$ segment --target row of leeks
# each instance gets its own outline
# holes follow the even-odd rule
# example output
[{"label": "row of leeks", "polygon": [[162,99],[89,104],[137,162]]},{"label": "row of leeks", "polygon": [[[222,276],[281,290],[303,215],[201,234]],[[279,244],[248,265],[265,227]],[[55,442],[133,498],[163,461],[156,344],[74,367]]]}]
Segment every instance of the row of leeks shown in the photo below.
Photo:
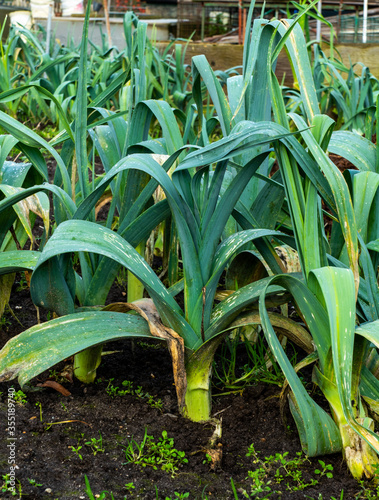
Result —
[{"label": "row of leeks", "polygon": [[104,91],[108,91],[107,97],[99,107],[103,106],[108,110],[116,109],[126,114],[129,108],[130,91],[138,81],[137,100],[152,99],[162,99],[169,102],[179,109],[183,109],[186,105],[188,98],[189,69],[184,63],[186,47],[172,42],[160,52],[155,40],[146,37],[147,25],[141,22],[131,11],[124,15],[125,48],[98,46],[91,42],[85,53],[82,52],[82,43],[77,47],[71,39],[65,47],[54,39],[50,41],[50,47],[46,47],[46,33],[37,27],[33,31],[21,26],[11,27],[8,38],[0,40],[0,109],[13,117],[40,126],[51,124],[61,131],[66,127],[61,110],[72,122],[80,108],[78,86],[78,76],[85,59],[87,71],[87,91],[92,102],[104,99]]},{"label": "row of leeks", "polygon": [[[94,379],[103,343],[113,339],[156,336],[167,342],[171,354],[179,408],[183,415],[198,422],[211,418],[211,370],[215,349],[232,328],[251,324],[253,307],[259,304],[260,320],[266,339],[288,382],[290,407],[296,423],[304,450],[310,457],[342,450],[354,478],[373,477],[378,462],[379,440],[368,412],[377,412],[379,359],[375,346],[379,344],[377,269],[379,242],[377,216],[379,178],[376,147],[367,139],[348,131],[333,132],[334,121],[321,113],[301,29],[295,21],[254,21],[245,41],[243,75],[228,78],[226,94],[205,58],[199,55],[192,60],[192,101],[185,114],[175,113],[166,101],[145,100],[137,85],[129,91],[128,121],[95,108],[107,130],[92,123],[94,104],[88,104],[85,67],[79,72],[77,116],[58,139],[64,143],[60,156],[51,145],[30,134],[13,119],[1,113],[0,124],[22,144],[32,165],[43,174],[40,149],[46,148],[56,159],[59,168],[54,184],[37,185],[8,192],[0,205],[3,242],[17,218],[16,207],[30,196],[52,191],[55,201],[56,228],[39,251],[5,251],[0,254],[0,271],[5,275],[24,268],[32,271],[30,289],[34,304],[56,312],[60,317],[33,327],[9,341],[0,352],[0,379],[18,378],[21,385],[63,359],[75,354],[75,374],[87,382]],[[310,334],[301,331],[298,341],[309,353],[300,366],[314,363],[314,379],[329,403],[331,414],[327,413],[307,393],[281,345],[271,323],[267,306],[284,304],[293,300]],[[170,238],[179,242],[184,278],[167,289],[135,248],[145,242],[153,228],[170,216]],[[270,276],[249,283],[218,303],[215,299],[221,274],[246,247],[254,250],[270,269]],[[285,45],[299,83],[303,114],[287,113],[279,85],[273,71],[275,60]],[[120,265],[126,267],[143,285],[151,298],[100,308]],[[302,273],[286,273],[274,247],[286,243],[297,250]],[[328,158],[328,151],[344,151],[360,170],[343,176]],[[88,177],[88,139],[103,159],[106,174],[96,179]],[[95,222],[94,208],[109,189],[112,195],[111,211],[105,226]],[[163,139],[153,141],[149,136],[149,125],[154,116],[160,124]],[[223,138],[211,143],[208,137],[218,122]],[[215,114],[203,114],[203,99],[207,93]],[[158,185],[164,192],[165,198],[155,205],[153,194]],[[334,220],[332,233],[325,233],[324,214]],[[288,320],[286,329],[295,341],[299,329]],[[116,208],[119,215],[117,230],[112,230],[112,218]],[[79,255],[81,275],[74,269],[73,254]],[[184,292],[184,308],[180,308],[174,295]],[[280,169],[270,178],[274,157]],[[121,144],[116,125],[125,131]],[[86,31],[81,50],[86,50]],[[252,8],[247,22],[252,23]]]}]

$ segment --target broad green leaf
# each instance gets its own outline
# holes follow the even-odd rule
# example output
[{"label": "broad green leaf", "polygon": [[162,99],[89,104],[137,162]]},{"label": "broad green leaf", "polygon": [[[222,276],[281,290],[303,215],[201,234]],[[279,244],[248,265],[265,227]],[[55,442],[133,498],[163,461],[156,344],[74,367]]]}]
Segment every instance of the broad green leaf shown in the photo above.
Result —
[{"label": "broad green leaf", "polygon": [[[291,388],[292,392],[290,399],[290,408],[299,432],[302,447],[305,453],[310,456],[315,456],[327,453],[333,453],[341,449],[341,439],[339,431],[332,419],[308,394],[291,364],[280,343],[271,324],[267,309],[265,305],[266,295],[270,290],[272,284],[276,282],[286,285],[291,284],[289,280],[295,282],[294,278],[282,276],[267,279],[265,286],[261,293],[259,301],[259,309],[264,333],[271,350],[282,370]],[[317,312],[310,310],[315,322],[318,322]],[[305,308],[310,308],[307,302],[307,297],[303,296]],[[300,299],[300,293],[296,298]]]},{"label": "broad green leaf", "polygon": [[332,135],[328,148],[330,152],[341,156],[349,161],[360,170],[376,172],[375,162],[376,156],[376,146],[369,140],[353,132],[345,131],[335,131]]},{"label": "broad green leaf", "polygon": [[128,269],[141,281],[154,301],[163,321],[181,335],[189,346],[197,341],[197,337],[182,315],[182,311],[156,275],[133,247],[120,236],[108,229],[91,222],[72,220],[61,223],[45,246],[31,280],[31,293],[34,294],[33,286],[40,267],[56,256],[67,253],[78,252],[91,252],[105,256],[114,260]]},{"label": "broad green leaf", "polygon": [[96,311],[73,314],[59,318],[34,326],[13,338],[6,344],[0,352],[0,380],[10,380],[17,377],[21,386],[59,362],[89,347],[109,341],[125,338],[146,337],[151,337],[147,322],[141,317],[122,313],[102,311]]},{"label": "broad green leaf", "polygon": [[[170,210],[166,199],[156,204],[145,211],[123,230],[119,229],[119,234],[134,247],[146,240],[154,229],[164,220],[170,216]],[[100,259],[88,288],[85,292],[85,303],[90,304],[104,304],[108,295],[108,293],[120,268],[120,264],[110,259],[104,257]]]},{"label": "broad green leaf", "polygon": [[220,123],[223,134],[225,136],[229,135],[231,125],[232,115],[229,104],[220,84],[206,58],[204,55],[199,55],[192,58],[193,91],[193,96],[198,108],[199,115],[202,116],[202,103],[203,99],[201,91],[201,86],[200,77],[201,77],[209,93],[215,107]]},{"label": "broad green leaf", "polygon": [[[341,226],[343,232],[350,264],[354,276],[356,291],[358,293],[359,280],[358,257],[358,239],[356,223],[349,191],[342,175],[325,154],[309,130],[300,132],[305,141],[309,149],[328,181],[332,190],[334,197]],[[304,127],[305,124],[303,118],[291,113],[291,117],[299,129]]]},{"label": "broad green leaf", "polygon": [[6,198],[0,202],[0,213],[4,211],[15,204],[39,192],[43,192],[45,191],[53,193],[60,201],[65,210],[67,218],[70,218],[74,215],[76,208],[75,204],[72,200],[67,194],[67,193],[57,186],[44,183],[44,184],[21,190],[10,196]]},{"label": "broad green leaf", "polygon": [[[31,167],[31,163],[18,163],[11,161],[5,161],[0,168],[0,182],[7,185],[17,187],[22,187],[29,171]],[[11,139],[14,139],[14,143],[17,143],[17,140],[10,136],[6,136]],[[2,148],[0,155],[3,151]]]},{"label": "broad green leaf", "polygon": [[[13,208],[32,242],[34,241],[31,222],[29,216],[29,212],[32,212],[41,217],[43,221],[46,233],[47,235],[49,232],[50,220],[50,216],[49,212],[50,206],[49,200],[46,194],[41,192],[32,195],[24,199],[13,205]],[[12,186],[8,186],[4,184],[0,184],[0,190],[8,197],[25,191],[21,188],[16,188]]]},{"label": "broad green leaf", "polygon": [[35,148],[44,148],[53,156],[56,161],[62,177],[65,191],[71,196],[71,185],[66,166],[57,152],[43,139],[34,132],[13,118],[1,111],[0,112],[0,125],[19,141],[27,146]]},{"label": "broad green leaf", "polygon": [[17,139],[11,136],[7,135],[1,135],[0,138],[0,171],[3,175],[2,169],[3,171],[3,166],[8,156],[12,149],[17,143]]},{"label": "broad green leaf", "polygon": [[62,108],[60,103],[53,94],[47,90],[43,87],[34,83],[30,83],[32,84],[22,86],[16,89],[12,89],[8,91],[0,93],[0,102],[7,102],[12,101],[26,94],[29,90],[34,89],[40,94],[44,96],[44,99],[48,99],[54,102],[59,114],[59,117],[63,125],[65,130],[70,138],[74,141],[73,135],[65,114]]},{"label": "broad green leaf", "polygon": [[377,192],[379,184],[379,174],[374,172],[366,171],[364,172],[360,172],[353,176],[353,202],[357,229],[362,239],[366,244],[367,240],[369,220],[369,217],[373,202]]},{"label": "broad green leaf", "polygon": [[[317,96],[315,88],[306,45],[304,42],[304,36],[300,26],[297,22],[286,41],[286,48],[299,85],[307,121],[311,124],[314,115],[319,114],[319,108]],[[294,21],[284,19],[280,21],[273,21],[269,23],[278,28],[279,33],[284,37],[287,30],[293,25]]]},{"label": "broad green leaf", "polygon": [[[231,322],[242,310],[251,305],[258,302],[260,295],[265,288],[269,279],[270,278],[264,278],[256,282],[252,283],[238,290],[226,298],[221,302],[215,306],[212,312],[209,328],[205,332],[205,338],[208,339],[227,328]],[[278,294],[283,295],[285,291],[281,286],[275,286],[270,289],[270,296]],[[282,300],[284,300],[284,301],[288,300],[288,296]]]},{"label": "broad green leaf", "polygon": [[24,250],[18,250],[14,251],[0,252],[0,275],[5,274],[17,272],[24,270],[28,270],[33,271],[42,253],[36,251]]},{"label": "broad green leaf", "polygon": [[227,269],[225,279],[225,288],[228,290],[235,290],[268,276],[268,273],[258,254],[251,250],[242,250],[234,257]]},{"label": "broad green leaf", "polygon": [[359,297],[360,298],[364,299],[367,305],[369,313],[365,315],[365,319],[372,321],[379,319],[379,293],[376,274],[371,256],[362,238],[359,238],[360,246],[360,257],[359,262],[362,269],[364,280],[360,280]]},{"label": "broad green leaf", "polygon": [[88,159],[87,156],[87,146],[86,142],[87,132],[86,128],[87,124],[87,53],[88,37],[89,19],[92,1],[90,0],[87,3],[85,19],[83,25],[83,29],[80,52],[79,69],[76,103],[75,138],[77,169],[80,189],[82,193],[83,199],[89,194]]},{"label": "broad green leaf", "polygon": [[153,116],[158,120],[158,122],[162,129],[162,135],[166,142],[168,154],[172,154],[184,145],[178,124],[172,109],[168,103],[163,101],[148,100],[139,103],[134,111],[130,128],[128,141],[130,145],[135,144],[147,139],[151,120]]},{"label": "broad green leaf", "polygon": [[[358,423],[352,404],[356,401],[356,396],[352,390],[352,380],[356,375],[356,367],[353,362],[355,326],[355,293],[354,278],[350,269],[332,268],[327,267],[313,271],[314,283],[318,285],[323,297],[329,320],[330,328],[333,365],[337,389],[342,410],[347,422],[352,429],[365,439],[375,451],[379,453],[379,438],[373,431]],[[375,326],[367,326],[360,331],[360,335],[365,336],[369,340],[376,337],[378,342],[379,335],[375,333]],[[372,325],[377,322],[367,324]]]}]

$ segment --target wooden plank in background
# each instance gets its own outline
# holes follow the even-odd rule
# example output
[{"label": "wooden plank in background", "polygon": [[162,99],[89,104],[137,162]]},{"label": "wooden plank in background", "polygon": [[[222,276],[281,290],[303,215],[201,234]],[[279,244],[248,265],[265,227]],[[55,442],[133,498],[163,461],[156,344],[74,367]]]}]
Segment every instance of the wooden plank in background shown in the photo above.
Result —
[{"label": "wooden plank in background", "polygon": [[[226,70],[236,66],[242,66],[243,52],[243,46],[235,44],[218,44],[193,42],[188,45],[185,61],[187,64],[191,64],[191,58],[196,55],[204,54],[214,70]],[[283,75],[285,74],[285,81],[286,85],[292,85],[293,80],[292,75],[291,68],[286,55],[283,52],[279,57],[276,73],[280,82],[282,82]],[[162,47],[162,51],[167,44],[157,44]]]}]

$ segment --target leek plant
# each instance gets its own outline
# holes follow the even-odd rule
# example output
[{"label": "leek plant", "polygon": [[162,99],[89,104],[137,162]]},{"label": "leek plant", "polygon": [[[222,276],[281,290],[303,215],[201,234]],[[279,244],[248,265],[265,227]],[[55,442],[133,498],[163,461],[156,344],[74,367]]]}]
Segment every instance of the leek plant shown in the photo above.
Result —
[{"label": "leek plant", "polygon": [[[2,237],[12,228],[13,220],[6,218],[10,208],[35,193],[50,191],[54,194],[54,212],[57,225],[68,219],[84,219],[95,220],[95,206],[101,197],[94,192],[100,180],[93,175],[90,182],[87,143],[87,131],[89,127],[94,146],[100,153],[106,172],[121,158],[125,156],[128,144],[143,139],[143,127],[134,127],[139,112],[127,122],[120,116],[109,112],[100,107],[115,95],[124,81],[124,75],[117,77],[113,83],[87,105],[86,53],[89,6],[81,50],[82,54],[79,70],[78,92],[76,104],[76,117],[72,125],[58,99],[46,90],[43,95],[52,100],[60,114],[64,128],[57,140],[47,143],[35,133],[4,113],[0,117],[0,124],[11,133],[16,141],[13,145],[19,148],[42,173],[47,181],[47,168],[40,149],[46,149],[58,162],[54,185],[37,183],[28,189],[10,195],[2,202],[0,210],[4,217]],[[104,258],[98,260],[83,253],[79,257],[82,275],[69,271],[57,261],[45,274],[36,288],[39,302],[60,316],[74,312],[76,299],[83,306],[104,304],[106,297],[120,266],[109,262]],[[152,230],[169,214],[166,201],[150,208],[146,215],[138,219],[139,229],[135,221],[150,204],[157,183],[148,179],[146,174],[135,172],[119,178],[111,184],[112,198],[111,210],[106,225],[111,226],[115,209],[119,212],[117,232],[128,240],[132,245],[136,246],[146,241]],[[94,381],[102,350],[97,348],[78,355],[75,359],[75,375],[85,382]],[[5,269],[13,261],[13,268],[33,269],[39,255],[23,252],[4,254]],[[157,103],[156,109],[162,116],[162,122],[172,138],[169,119],[174,120],[172,111],[166,103]],[[175,142],[167,147],[173,149],[182,146],[178,125]],[[57,302],[53,297],[61,282],[61,300]],[[52,146],[64,141],[60,155]],[[89,123],[95,116],[105,117],[94,125]],[[21,95],[29,90],[30,85],[16,91]],[[67,274],[71,276],[69,288],[64,285]],[[103,193],[114,177],[110,177],[103,186]],[[160,111],[167,108],[166,116]],[[145,32],[137,29],[137,39],[139,33]],[[145,94],[140,94],[138,98],[142,99]],[[49,274],[51,279],[45,280]],[[113,148],[108,146],[113,142]]]},{"label": "leek plant", "polygon": [[[277,105],[274,109],[275,117],[284,127],[288,127],[288,117],[300,131],[303,140],[327,180],[333,195],[334,213],[338,221],[339,233],[342,249],[339,256],[341,260],[334,258],[331,263],[328,256],[329,244],[325,235],[319,196],[316,189],[302,174],[295,162],[284,154],[280,154],[278,158],[303,273],[303,280],[288,276],[273,276],[269,283],[283,286],[291,294],[311,333],[316,350],[315,354],[303,361],[299,368],[318,359],[318,364],[314,370],[314,379],[329,402],[335,424],[320,409],[306,392],[274,334],[265,306],[265,293],[271,289],[269,284],[260,297],[260,313],[266,338],[291,387],[290,408],[298,428],[303,448],[309,455],[331,452],[341,447],[350,470],[357,479],[374,476],[378,462],[379,440],[374,431],[373,420],[368,417],[360,395],[361,373],[371,341],[379,346],[379,331],[374,320],[355,330],[357,308],[356,301],[359,295],[360,275],[358,260],[358,238],[362,239],[365,229],[363,222],[365,210],[362,195],[355,191],[357,207],[355,213],[348,188],[341,174],[324,153],[332,141],[339,147],[348,136],[355,148],[361,137],[343,132],[333,135],[333,122],[326,116],[318,115],[311,109],[308,118],[313,126],[312,131],[304,130],[305,122],[299,115],[292,114],[287,117],[279,93],[279,86],[273,77],[270,88],[273,100]],[[375,291],[367,277],[363,287],[367,293]],[[323,434],[325,426],[329,426],[329,439],[325,441]],[[377,394],[379,385],[372,383],[371,390]]]},{"label": "leek plant", "polygon": [[[29,237],[30,243],[30,251],[33,252],[36,244],[33,234],[33,228],[37,214],[42,218],[44,226],[44,234],[46,235],[49,230],[49,201],[45,193],[37,193],[21,202],[15,205],[4,213],[0,214],[0,221],[5,226],[12,224],[12,232],[2,232],[0,252],[4,252],[15,251],[24,247]],[[41,182],[43,176],[32,167],[31,163],[17,163],[5,160],[18,140],[10,136],[2,136],[0,138],[0,199],[5,199],[8,197],[21,192],[25,189]],[[0,277],[1,288],[0,297],[0,318],[2,315],[5,307],[9,300],[14,279],[14,274],[9,275],[4,275]]]},{"label": "leek plant", "polygon": [[[267,43],[259,46],[260,55],[267,54],[268,66],[266,80],[275,120],[287,130],[294,126],[300,131],[308,152],[309,170],[299,169],[299,159],[293,153],[289,154],[282,141],[275,144],[276,157],[279,164],[279,177],[285,199],[282,205],[288,216],[286,226],[293,231],[303,273],[303,279],[278,274],[267,281],[282,286],[291,293],[311,333],[317,351],[303,363],[314,362],[317,354],[319,362],[314,377],[330,404],[334,422],[307,394],[280,345],[267,315],[264,291],[260,300],[260,312],[266,337],[291,386],[291,410],[296,421],[304,450],[310,455],[332,452],[342,448],[350,469],[356,478],[373,477],[377,463],[378,439],[373,430],[373,421],[367,415],[360,394],[359,382],[365,378],[365,393],[370,401],[378,397],[378,384],[373,371],[363,370],[368,348],[373,366],[377,366],[375,351],[369,348],[370,342],[378,343],[376,315],[365,316],[364,310],[375,308],[371,300],[376,300],[377,291],[376,278],[368,273],[365,281],[361,278],[358,260],[358,236],[368,224],[364,222],[370,204],[363,195],[370,193],[369,201],[375,199],[376,179],[360,178],[359,188],[354,192],[357,205],[362,211],[358,228],[348,187],[342,176],[328,158],[324,151],[338,152],[344,150],[344,156],[351,158],[365,170],[376,170],[378,164],[373,144],[355,133],[342,131],[333,132],[333,120],[319,114],[318,101],[307,58],[301,56],[301,38],[294,26],[290,39],[297,41],[297,45],[287,41],[287,47],[294,61],[301,62],[299,74],[300,97],[297,111],[302,113],[303,117],[293,113],[287,116],[279,84],[271,72],[271,65],[285,41],[284,37],[274,49],[275,28],[282,36],[286,31],[287,21],[267,23],[261,30],[260,38],[263,42],[267,33]],[[330,245],[335,254],[339,245],[338,256],[331,261],[336,270],[329,268],[329,244],[324,229],[320,196],[330,209],[338,230],[334,231]],[[212,79],[210,87],[215,89],[212,98],[220,117],[228,116],[228,104]],[[236,205],[237,219],[244,229],[257,226],[253,216],[254,203],[244,218]],[[247,108],[244,90],[235,104],[233,118]],[[363,321],[371,321],[356,330],[360,337],[355,341],[355,319],[357,311]],[[374,267],[367,258],[362,264],[366,273]],[[266,181],[266,201],[275,199],[267,188],[272,182]],[[230,120],[224,120],[221,125],[227,135]],[[241,79],[241,89],[248,89],[248,82],[243,86]],[[349,309],[342,310],[345,299]],[[306,130],[307,124],[313,125],[311,130]],[[326,185],[318,176],[321,172]],[[373,228],[375,235],[376,225],[373,221]],[[344,285],[333,287],[338,282]],[[325,429],[329,436],[325,440]],[[372,211],[372,221],[376,218]],[[346,287],[346,299],[343,292]]]},{"label": "leek plant", "polygon": [[[331,56],[327,57],[318,44],[314,44],[313,76],[322,113],[335,117],[336,121],[335,129],[354,131],[359,135],[363,135],[370,140],[375,131],[376,102],[379,88],[377,79],[363,63],[350,64],[350,67],[345,66],[342,61],[338,59],[336,51],[332,51]],[[288,100],[288,110],[296,111],[301,104],[301,99],[298,92],[293,90],[286,90],[285,95]]]},{"label": "leek plant", "polygon": [[[46,306],[45,301],[39,298],[38,284],[57,257],[62,263],[67,262],[67,253],[87,251],[108,257],[123,265],[137,276],[153,299],[156,309],[148,301],[136,302],[125,306],[138,312],[144,317],[152,335],[165,339],[168,343],[172,357],[179,406],[183,414],[196,421],[210,419],[210,374],[214,352],[228,329],[234,327],[232,323],[236,316],[252,303],[256,302],[265,280],[244,287],[218,305],[214,305],[214,299],[221,274],[235,253],[246,243],[253,240],[270,266],[277,272],[281,269],[270,241],[273,236],[283,242],[292,242],[291,236],[268,229],[255,229],[237,232],[220,243],[220,239],[229,218],[248,181],[268,155],[269,151],[257,154],[249,164],[239,171],[222,195],[220,191],[227,169],[227,159],[249,148],[257,148],[273,141],[285,141],[290,133],[270,122],[257,124],[246,123],[227,137],[187,156],[174,171],[171,179],[165,171],[174,163],[180,151],[171,156],[162,167],[149,155],[131,155],[114,166],[93,193],[99,197],[105,185],[116,175],[125,170],[137,169],[147,173],[161,185],[178,231],[184,274],[183,283],[167,290],[139,254],[117,234],[108,229],[90,222],[71,220],[60,224],[45,246],[34,270],[31,281],[31,293],[35,303]],[[46,342],[43,356],[32,366],[27,362],[35,351],[35,342],[40,344],[42,331],[49,331],[47,323],[22,334],[4,347],[1,356],[1,372],[3,377],[18,377],[23,384],[48,364],[55,364],[61,357],[98,343],[102,334],[102,342],[125,335],[109,324],[109,311],[104,322],[104,311],[85,312],[88,321],[98,321],[99,329],[94,340],[88,333],[78,334],[83,325],[83,312],[52,321],[56,345],[62,345],[62,349],[52,351]],[[172,296],[184,287],[184,311],[182,311]],[[69,285],[67,281],[54,291],[62,298]],[[126,325],[129,317],[135,325],[135,316],[127,315],[122,320]],[[217,162],[215,171],[209,169],[209,161]],[[66,331],[69,322],[71,334]],[[28,346],[25,350],[20,345]]]},{"label": "leek plant", "polygon": [[[0,208],[5,213],[22,200],[37,192],[50,191],[54,194],[54,212],[57,225],[68,219],[84,219],[95,220],[95,206],[106,189],[110,189],[112,200],[106,226],[112,227],[114,213],[118,212],[117,232],[134,246],[142,249],[151,232],[170,213],[166,200],[151,207],[154,192],[158,184],[145,173],[136,171],[123,172],[114,180],[114,174],[107,177],[100,190],[95,191],[101,179],[89,176],[89,159],[98,151],[106,173],[119,161],[126,156],[129,146],[139,142],[142,148],[147,141],[154,150],[148,135],[150,121],[156,117],[164,134],[156,152],[172,154],[183,146],[183,140],[173,111],[167,102],[147,100],[153,88],[151,73],[157,57],[146,37],[146,25],[137,21],[130,13],[125,16],[126,43],[126,70],[117,75],[114,63],[108,73],[114,77],[110,85],[106,86],[106,79],[100,94],[96,90],[104,72],[101,65],[88,89],[86,61],[89,5],[81,47],[80,65],[76,69],[79,77],[76,85],[75,118],[71,124],[67,98],[62,101],[62,91],[70,86],[69,78],[74,78],[71,72],[53,94],[33,81],[25,86],[1,95],[3,101],[15,99],[34,89],[51,101],[59,115],[63,129],[56,139],[48,143],[4,113],[0,117],[0,124],[18,140],[15,144],[47,178],[47,170],[41,150],[46,149],[55,159],[58,165],[53,185],[36,185],[25,191],[8,197]],[[76,300],[82,306],[104,305],[109,290],[120,267],[120,263],[112,262],[106,257],[89,256],[83,253],[79,257],[82,276],[58,261],[45,272],[36,288],[36,301],[59,315],[64,315],[74,312]],[[84,382],[93,382],[100,361],[101,347],[79,353],[75,358],[75,375]],[[38,254],[19,253],[2,256],[4,269],[34,269]],[[126,108],[122,113],[114,113],[102,107],[116,97],[122,86]],[[139,282],[130,287],[134,277],[130,277],[128,287],[130,301],[135,299],[143,293]],[[166,86],[169,80],[169,64],[165,74],[162,62],[158,60],[158,66]],[[92,140],[92,151],[88,155],[87,130]],[[12,221],[7,221],[3,228],[4,234],[11,229]],[[58,303],[53,297],[59,287],[62,299]],[[53,147],[63,143],[60,155]],[[137,28],[131,36],[132,23]],[[177,62],[177,69],[183,61],[182,57]],[[41,67],[48,71],[48,63]],[[124,85],[128,75],[130,80]],[[69,286],[64,285],[68,279]]]}]

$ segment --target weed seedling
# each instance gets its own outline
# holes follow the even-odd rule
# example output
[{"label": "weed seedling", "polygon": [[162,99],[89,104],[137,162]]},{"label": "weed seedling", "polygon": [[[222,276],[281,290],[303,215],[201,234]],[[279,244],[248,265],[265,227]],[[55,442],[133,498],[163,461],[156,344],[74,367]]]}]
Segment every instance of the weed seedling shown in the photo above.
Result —
[{"label": "weed seedling", "polygon": [[84,435],[83,432],[78,439],[77,441],[77,445],[76,449],[74,446],[69,446],[69,448],[71,448],[74,453],[78,456],[80,460],[83,460],[83,458],[80,452],[80,451],[83,447],[80,444],[81,439],[85,436]]},{"label": "weed seedling", "polygon": [[127,482],[124,486],[125,489],[129,492],[130,492],[134,489],[135,489],[134,483],[132,482],[128,483]]},{"label": "weed seedling", "polygon": [[[323,496],[320,492],[317,498],[316,498],[305,495],[305,498],[309,500],[324,500]],[[333,496],[330,497],[330,500],[343,500],[344,498],[344,490],[342,490],[339,498],[337,498]]]},{"label": "weed seedling", "polygon": [[14,392],[13,397],[14,402],[19,405],[22,406],[26,404],[27,402],[26,398],[26,394],[21,390]]},{"label": "weed seedling", "polygon": [[142,341],[137,341],[137,345],[143,349],[149,350],[150,349],[157,350],[162,348],[162,345],[161,345],[157,343],[150,343]]},{"label": "weed seedling", "polygon": [[34,404],[38,407],[39,407],[40,418],[40,422],[44,421],[43,420],[42,408],[42,404],[41,402],[37,402]]},{"label": "weed seedling", "polygon": [[49,379],[51,379],[61,384],[67,382],[67,378],[63,376],[58,372],[55,370],[49,370]]},{"label": "weed seedling", "polygon": [[126,388],[121,390],[118,386],[114,386],[112,382],[113,382],[114,378],[110,379],[109,379],[107,388],[106,389],[107,394],[113,398],[115,397],[119,397],[124,396],[128,394],[133,394],[133,383],[129,381],[125,381],[121,384]]},{"label": "weed seedling", "polygon": [[360,483],[362,490],[357,494],[355,498],[358,500],[377,500],[379,497],[379,486],[377,485],[373,487],[374,486],[367,486],[364,481],[360,481]]},{"label": "weed seedling", "polygon": [[4,493],[9,493],[13,496],[17,496],[17,494],[21,500],[22,492],[22,487],[20,481],[12,479],[10,475],[11,474],[6,474],[2,476],[3,483],[1,487],[1,492]]},{"label": "weed seedling", "polygon": [[174,498],[170,497],[166,497],[165,500],[183,500],[187,498],[189,498],[189,492],[183,493],[174,492]]},{"label": "weed seedling", "polygon": [[162,431],[162,437],[156,442],[154,441],[154,437],[147,434],[147,429],[145,429],[144,437],[139,445],[133,438],[129,441],[125,450],[125,454],[127,462],[135,463],[144,467],[150,466],[156,470],[159,468],[164,471],[169,472],[173,478],[174,477],[180,466],[188,462],[188,461],[185,457],[185,452],[174,449],[174,442],[173,438],[168,438],[167,431]]},{"label": "weed seedling", "polygon": [[16,289],[16,292],[19,292],[28,289],[29,287],[25,274],[25,272],[22,272],[20,276],[20,279],[18,285]]},{"label": "weed seedling", "polygon": [[70,447],[74,453],[78,456],[80,460],[83,460],[83,456],[81,455],[80,451],[82,448],[81,444],[80,446],[79,444],[76,449],[74,446],[70,446]]},{"label": "weed seedling", "polygon": [[132,395],[145,400],[148,405],[152,408],[162,410],[163,406],[163,402],[159,399],[155,399],[153,396],[146,392],[144,392],[142,386],[137,386],[137,389],[134,389],[132,381],[126,380],[122,382],[123,389],[121,389],[117,386],[114,386],[112,382],[113,382],[113,378],[108,380],[108,385],[106,391],[112,398],[117,397],[121,397],[127,395]]},{"label": "weed seedling", "polygon": [[272,491],[270,485],[272,481],[266,481],[267,474],[263,467],[260,467],[253,471],[248,471],[248,478],[252,479],[251,490],[251,498],[255,498],[259,493],[265,493],[265,499],[272,495],[276,491]]},{"label": "weed seedling", "polygon": [[38,482],[34,479],[28,478],[27,479],[31,486],[40,487],[43,485],[40,483],[36,483]]},{"label": "weed seedling", "polygon": [[5,314],[2,314],[4,315],[0,317],[0,328],[5,327],[3,328],[7,329],[7,327],[11,325],[11,322]]},{"label": "weed seedling", "polygon": [[67,413],[68,409],[67,406],[61,401],[60,403],[63,410],[64,411],[66,411]]},{"label": "weed seedling", "polygon": [[97,453],[105,451],[103,447],[102,437],[100,431],[99,432],[99,438],[91,438],[91,440],[86,442],[85,441],[85,445],[90,446],[95,457]]},{"label": "weed seedling", "polygon": [[[133,383],[132,381],[124,380],[122,383],[122,385],[124,388],[123,392],[125,392],[125,394],[132,394],[134,393],[133,388]],[[139,387],[137,388],[142,390],[142,387]]]},{"label": "weed seedling", "polygon": [[86,475],[85,474],[86,493],[89,499],[90,500],[104,500],[107,498],[107,494],[111,495],[109,500],[115,500],[112,492],[109,493],[107,490],[102,491],[100,494],[94,495],[92,492],[89,481]]},{"label": "weed seedling", "polygon": [[127,292],[127,270],[123,267],[122,267],[116,277],[116,280],[115,280],[118,287],[125,292]]},{"label": "weed seedling", "polygon": [[[222,346],[217,363],[213,365],[216,381],[216,383],[222,391],[216,396],[220,396],[232,393],[241,393],[247,387],[253,385],[258,382],[264,382],[282,386],[284,381],[282,373],[272,356],[267,355],[267,350],[264,344],[260,339],[253,345],[243,333],[241,342],[239,334],[233,338],[227,337],[225,344]],[[242,367],[238,362],[237,350],[243,346],[250,361]],[[271,364],[271,368],[266,367]]]},{"label": "weed seedling", "polygon": [[320,468],[316,469],[314,473],[318,475],[317,479],[311,478],[307,483],[304,479],[301,468],[309,461],[308,457],[302,455],[302,452],[298,452],[295,458],[289,459],[288,452],[271,455],[263,460],[259,456],[259,452],[257,452],[253,444],[249,446],[246,456],[253,458],[253,463],[257,465],[256,470],[248,472],[248,478],[252,479],[251,490],[251,497],[245,492],[247,498],[254,498],[260,493],[264,493],[266,498],[273,494],[282,494],[268,486],[274,484],[282,484],[287,491],[302,491],[308,487],[314,486],[319,483],[320,478],[324,476],[328,478],[332,478],[333,465],[324,464],[326,463],[319,459]]},{"label": "weed seedling", "polygon": [[161,399],[154,399],[154,397],[146,393],[145,396],[149,397],[148,398],[146,402],[151,408],[155,408],[161,410],[163,409],[163,403]]},{"label": "weed seedling", "polygon": [[321,467],[322,468],[315,469],[315,474],[319,475],[320,478],[325,475],[328,478],[333,478],[333,472],[332,474],[333,468],[334,467],[330,464],[324,464],[326,463],[321,460],[318,460]]}]

